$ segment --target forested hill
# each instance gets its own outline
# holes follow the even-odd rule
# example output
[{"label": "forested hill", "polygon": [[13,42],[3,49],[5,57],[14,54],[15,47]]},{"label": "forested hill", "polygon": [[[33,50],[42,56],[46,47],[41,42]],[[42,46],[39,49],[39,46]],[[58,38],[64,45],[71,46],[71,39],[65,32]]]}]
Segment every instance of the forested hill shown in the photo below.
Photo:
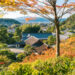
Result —
[{"label": "forested hill", "polygon": [[9,19],[5,18],[7,19],[1,18],[0,19],[0,25],[6,26],[10,26],[14,24],[22,24],[20,22],[13,19]]},{"label": "forested hill", "polygon": [[71,31],[75,30],[75,14],[71,16],[69,18],[63,22],[61,28],[62,30],[66,30],[66,29]]}]

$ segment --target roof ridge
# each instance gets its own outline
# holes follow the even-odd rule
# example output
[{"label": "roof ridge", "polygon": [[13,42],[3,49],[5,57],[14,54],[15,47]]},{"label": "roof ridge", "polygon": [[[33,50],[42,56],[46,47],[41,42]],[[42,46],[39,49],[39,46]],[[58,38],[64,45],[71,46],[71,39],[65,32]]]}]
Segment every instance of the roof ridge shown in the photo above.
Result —
[{"label": "roof ridge", "polygon": [[24,41],[26,41],[33,37],[37,39],[38,41],[39,39],[38,38],[34,36],[30,36],[29,38]]},{"label": "roof ridge", "polygon": [[22,33],[25,34],[53,34],[51,33]]}]

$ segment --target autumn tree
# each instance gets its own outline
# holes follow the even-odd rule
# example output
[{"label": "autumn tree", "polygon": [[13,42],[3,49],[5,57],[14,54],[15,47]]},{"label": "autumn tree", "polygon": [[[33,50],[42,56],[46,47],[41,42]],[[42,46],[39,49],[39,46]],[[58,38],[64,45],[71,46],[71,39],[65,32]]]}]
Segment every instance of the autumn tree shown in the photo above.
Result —
[{"label": "autumn tree", "polygon": [[[56,55],[59,56],[60,54],[60,40],[59,31],[60,33],[59,29],[60,21],[63,16],[67,14],[71,14],[72,11],[72,14],[75,9],[75,2],[70,2],[73,0],[0,0],[0,5],[5,6],[7,6],[3,9],[10,11],[17,11],[17,10],[21,11],[22,14],[27,14],[29,12],[34,13],[43,17],[47,19],[51,22],[55,24],[54,25],[56,26]],[[28,20],[26,21],[30,20],[34,18],[27,18],[26,20]]]}]

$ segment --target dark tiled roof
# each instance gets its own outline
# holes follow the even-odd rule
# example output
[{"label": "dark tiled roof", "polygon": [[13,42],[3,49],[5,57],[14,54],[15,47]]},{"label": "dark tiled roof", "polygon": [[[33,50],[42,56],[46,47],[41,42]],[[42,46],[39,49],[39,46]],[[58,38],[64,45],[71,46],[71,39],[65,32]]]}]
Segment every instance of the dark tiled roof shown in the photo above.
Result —
[{"label": "dark tiled roof", "polygon": [[49,36],[53,34],[50,33],[23,33],[23,35],[22,40],[26,40],[28,37],[28,35],[36,37],[39,39],[47,39],[48,37]]},{"label": "dark tiled roof", "polygon": [[46,50],[48,46],[41,41],[37,38],[33,36],[29,37],[25,42],[25,43],[30,45],[34,47],[35,52],[40,53],[45,50]]},{"label": "dark tiled roof", "polygon": [[39,39],[33,36],[29,37],[26,41],[25,39],[25,43],[31,45],[31,46],[37,42],[39,41]]},{"label": "dark tiled roof", "polygon": [[48,46],[45,44],[40,45],[42,46],[34,47],[34,48],[37,53],[41,53],[42,51],[47,50]]},{"label": "dark tiled roof", "polygon": [[25,42],[23,41],[19,42],[14,43],[17,44],[25,45]]}]

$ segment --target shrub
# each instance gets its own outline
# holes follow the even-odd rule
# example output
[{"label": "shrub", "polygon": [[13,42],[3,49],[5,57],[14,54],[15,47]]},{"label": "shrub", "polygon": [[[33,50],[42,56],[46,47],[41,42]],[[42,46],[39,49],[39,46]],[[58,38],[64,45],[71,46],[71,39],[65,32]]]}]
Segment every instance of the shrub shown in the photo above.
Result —
[{"label": "shrub", "polygon": [[10,58],[9,60],[7,56],[4,56],[0,55],[0,70],[4,69],[4,67],[8,66],[11,62]]},{"label": "shrub", "polygon": [[[72,75],[72,69],[70,68],[71,64],[71,59],[70,59],[66,57],[58,57],[60,58],[55,58],[54,60],[54,58],[49,60],[48,58],[48,60],[44,62],[42,61],[38,61],[32,64],[35,66],[33,66],[35,70],[38,70],[36,72],[41,74],[35,74],[37,75],[68,75],[70,72]],[[35,73],[35,71],[33,72]]]},{"label": "shrub", "polygon": [[59,31],[61,32],[59,33],[63,35],[65,33],[63,31]]},{"label": "shrub", "polygon": [[31,54],[33,49],[30,45],[26,45],[24,48],[24,51],[26,55],[30,55]]},{"label": "shrub", "polygon": [[56,39],[55,36],[49,36],[47,41],[48,43],[48,45],[52,45],[55,44]]},{"label": "shrub", "polygon": [[14,60],[16,59],[16,54],[8,50],[0,50],[0,55],[4,55],[8,57],[9,59]]},{"label": "shrub", "polygon": [[3,43],[0,43],[0,49],[6,49],[7,48],[7,44]]},{"label": "shrub", "polygon": [[62,58],[64,57],[60,57],[57,59],[56,60],[54,63],[52,61],[53,65],[53,71],[55,75],[66,75],[70,70],[70,66],[71,62],[70,61],[72,60],[66,57]]},{"label": "shrub", "polygon": [[[9,66],[7,71],[3,72],[5,73],[9,72],[8,73],[10,72],[11,74],[9,75],[74,75],[75,73],[75,59],[73,59],[73,60],[67,57],[59,57],[57,58],[51,58],[45,61],[39,60],[36,61],[30,64],[31,63],[24,64],[23,62],[22,64],[18,63],[14,63]],[[3,75],[7,75],[9,74],[5,74]]]},{"label": "shrub", "polygon": [[32,70],[31,64],[24,64],[14,63],[9,66],[7,71],[4,71],[4,75],[32,75],[33,68]]},{"label": "shrub", "polygon": [[75,33],[71,34],[73,35],[69,35],[70,39],[72,37],[75,37]]},{"label": "shrub", "polygon": [[17,61],[22,61],[23,59],[23,57],[24,59],[26,55],[24,54],[26,53],[21,53],[17,55]]},{"label": "shrub", "polygon": [[50,26],[52,27],[48,27],[46,32],[48,33],[52,33],[55,32],[55,26]]}]

